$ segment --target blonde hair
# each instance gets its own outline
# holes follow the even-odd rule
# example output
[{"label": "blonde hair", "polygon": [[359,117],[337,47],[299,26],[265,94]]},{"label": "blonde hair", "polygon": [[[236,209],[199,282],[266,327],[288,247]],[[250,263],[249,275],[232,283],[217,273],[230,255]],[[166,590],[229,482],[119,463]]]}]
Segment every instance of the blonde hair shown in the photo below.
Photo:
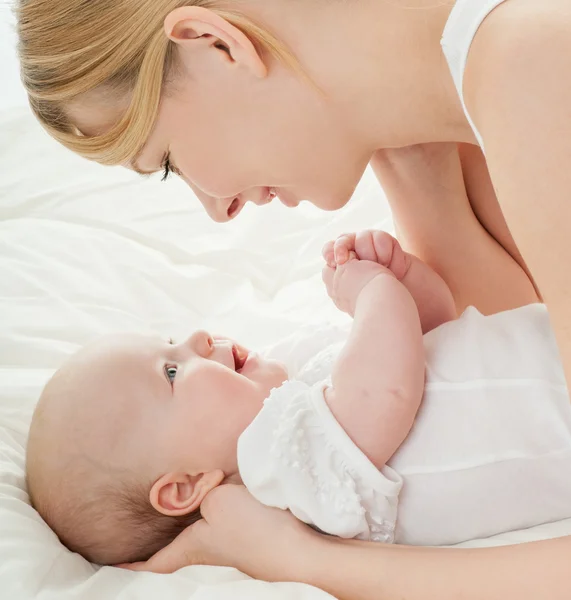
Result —
[{"label": "blonde hair", "polygon": [[[210,9],[244,32],[253,42],[279,60],[295,69],[297,64],[293,56],[274,35],[236,10],[218,7],[219,0],[68,0],[20,0],[16,10],[19,38],[19,51],[22,78],[32,110],[49,134],[65,146],[80,155],[106,165],[131,163],[141,151],[155,123],[165,82],[174,67],[174,45],[163,32],[164,18],[175,8],[191,5]],[[109,91],[129,97],[129,106],[116,124],[101,135],[82,135],[65,111],[71,102],[92,91]]]}]

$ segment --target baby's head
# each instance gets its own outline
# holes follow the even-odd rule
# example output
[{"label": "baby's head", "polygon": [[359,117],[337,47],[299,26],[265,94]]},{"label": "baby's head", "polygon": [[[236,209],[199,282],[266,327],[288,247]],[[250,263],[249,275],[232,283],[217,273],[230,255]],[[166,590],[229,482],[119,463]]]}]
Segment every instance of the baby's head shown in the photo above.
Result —
[{"label": "baby's head", "polygon": [[244,348],[225,338],[213,338],[200,330],[183,343],[175,344],[156,338],[133,335],[107,337],[81,350],[59,370],[45,387],[33,417],[28,444],[27,465],[28,489],[34,506],[67,546],[95,563],[106,564],[144,560],[170,542],[184,528],[200,518],[200,505],[207,493],[224,481],[238,481],[237,440],[260,410],[264,399],[288,377],[283,365],[250,353]]}]

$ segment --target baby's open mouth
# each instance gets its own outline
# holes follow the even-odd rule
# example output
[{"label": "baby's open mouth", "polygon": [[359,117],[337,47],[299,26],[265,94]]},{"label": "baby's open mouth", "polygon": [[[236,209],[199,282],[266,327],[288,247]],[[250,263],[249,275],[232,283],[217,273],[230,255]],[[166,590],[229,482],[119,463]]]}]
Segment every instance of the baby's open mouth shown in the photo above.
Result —
[{"label": "baby's open mouth", "polygon": [[233,345],[232,350],[234,361],[235,371],[240,373],[246,362],[248,357],[248,353],[246,350],[239,348],[235,345]]}]

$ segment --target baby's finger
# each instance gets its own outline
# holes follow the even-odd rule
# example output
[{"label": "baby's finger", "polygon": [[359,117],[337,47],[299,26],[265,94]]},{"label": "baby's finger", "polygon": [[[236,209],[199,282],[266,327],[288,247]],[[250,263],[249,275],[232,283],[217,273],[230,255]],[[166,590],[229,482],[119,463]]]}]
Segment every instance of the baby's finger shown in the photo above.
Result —
[{"label": "baby's finger", "polygon": [[349,252],[354,250],[355,238],[355,234],[345,234],[340,236],[335,240],[334,245],[334,255],[335,261],[337,265],[341,265],[346,262],[349,258]]},{"label": "baby's finger", "polygon": [[328,294],[331,295],[332,288],[336,269],[326,266],[322,270],[322,279],[326,287]]},{"label": "baby's finger", "polygon": [[373,241],[376,257],[375,261],[382,265],[382,266],[389,267],[392,260],[394,247],[396,241],[394,237],[385,231],[375,231],[373,234]]},{"label": "baby's finger", "polygon": [[369,230],[365,230],[357,233],[355,240],[355,252],[360,260],[369,260],[367,261],[377,262],[377,258],[373,241],[373,232]]},{"label": "baby's finger", "polygon": [[327,252],[324,256],[325,261],[327,265],[328,266],[332,268],[336,267],[335,257],[333,248],[331,248],[331,250]]},{"label": "baby's finger", "polygon": [[354,268],[354,262],[359,262],[356,253],[352,251],[348,253],[347,261],[343,264],[336,267],[331,275],[331,284],[328,285],[328,289],[329,295],[337,297],[340,289],[343,285],[343,282],[347,277],[346,273]]},{"label": "baby's finger", "polygon": [[334,251],[334,241],[328,241],[322,249],[322,255],[324,259],[328,266],[333,267],[335,266]]}]

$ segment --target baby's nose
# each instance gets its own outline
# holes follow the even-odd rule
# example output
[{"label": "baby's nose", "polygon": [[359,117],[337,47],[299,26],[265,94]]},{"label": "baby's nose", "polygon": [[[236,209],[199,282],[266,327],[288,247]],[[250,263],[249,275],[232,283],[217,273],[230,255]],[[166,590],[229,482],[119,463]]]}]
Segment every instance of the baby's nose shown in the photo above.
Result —
[{"label": "baby's nose", "polygon": [[209,333],[203,330],[198,330],[191,335],[185,343],[192,351],[201,356],[207,356],[211,353],[213,345],[213,340]]}]

